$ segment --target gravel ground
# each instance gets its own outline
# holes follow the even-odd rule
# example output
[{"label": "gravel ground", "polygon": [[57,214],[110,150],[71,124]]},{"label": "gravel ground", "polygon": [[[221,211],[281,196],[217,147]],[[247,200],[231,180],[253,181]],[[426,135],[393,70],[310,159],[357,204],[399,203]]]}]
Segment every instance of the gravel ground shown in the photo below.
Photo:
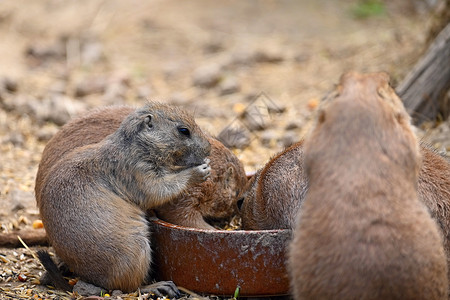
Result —
[{"label": "gravel ground", "polygon": [[[234,150],[249,172],[257,170],[275,153],[284,147],[304,137],[309,128],[311,118],[322,96],[333,87],[343,72],[353,69],[363,72],[386,71],[391,74],[394,86],[402,79],[422,53],[430,21],[430,11],[423,1],[397,1],[393,4],[387,3],[381,12],[369,11],[369,15],[361,15],[356,1],[345,0],[333,1],[230,1],[225,5],[204,0],[181,2],[173,0],[163,1],[40,0],[31,2],[24,0],[7,0],[0,3],[0,106],[0,232],[30,231],[34,221],[39,219],[33,193],[35,176],[42,151],[46,143],[61,125],[73,117],[95,107],[114,104],[142,105],[148,99],[173,103],[193,112],[202,128],[217,136],[222,130],[242,126],[248,129],[240,140],[229,141],[242,148]],[[43,269],[25,248],[0,248],[0,299],[61,299],[74,297],[36,284]],[[420,136],[447,155],[450,150],[450,122],[426,122],[419,131]],[[121,297],[138,300],[139,294]]]}]

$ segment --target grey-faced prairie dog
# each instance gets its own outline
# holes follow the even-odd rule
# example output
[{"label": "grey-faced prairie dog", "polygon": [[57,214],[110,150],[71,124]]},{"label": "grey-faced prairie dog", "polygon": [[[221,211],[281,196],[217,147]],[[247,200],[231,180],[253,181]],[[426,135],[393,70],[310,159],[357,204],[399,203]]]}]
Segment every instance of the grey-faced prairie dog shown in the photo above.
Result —
[{"label": "grey-faced prairie dog", "polygon": [[[151,249],[146,211],[168,202],[187,188],[204,181],[211,172],[206,158],[210,152],[210,145],[206,137],[190,115],[178,108],[158,103],[149,104],[128,114],[116,130],[98,143],[70,149],[67,144],[63,152],[53,147],[60,142],[58,134],[54,143],[50,141],[44,152],[36,187],[37,202],[48,237],[57,255],[79,276],[84,280],[106,289],[135,290],[146,281],[151,265]],[[50,168],[44,164],[50,160],[55,162]],[[74,147],[75,141],[64,141]],[[62,133],[68,128],[64,126]]]},{"label": "grey-faced prairie dog", "polygon": [[[208,179],[189,188],[169,202],[162,205],[155,209],[157,216],[166,221],[179,225],[204,229],[215,229],[205,219],[213,221],[228,219],[236,214],[236,207],[237,195],[244,187],[247,181],[243,165],[237,157],[219,141],[212,137],[206,136],[211,146],[211,151],[208,157],[211,173]],[[134,109],[128,106],[112,106],[95,110],[87,115],[74,119],[63,127],[49,142],[43,154],[37,175],[35,190],[37,196],[41,187],[41,182],[50,168],[69,151],[79,147],[97,143],[116,130],[122,122]]]},{"label": "grey-faced prairie dog", "polygon": [[410,124],[410,118],[406,112],[401,101],[389,86],[387,75],[383,73],[364,75],[349,73],[342,77],[335,96],[327,101],[319,113],[315,128],[305,143],[305,167],[309,182],[308,190],[300,211],[289,252],[289,266],[294,298],[299,299],[447,299],[447,267],[442,238],[435,222],[417,195],[417,178],[420,168],[420,156],[419,147]]},{"label": "grey-faced prairie dog", "polygon": [[253,175],[247,184],[244,190],[239,196],[239,210],[242,221],[242,228],[248,230],[283,229],[290,229],[294,228],[295,218],[303,200],[307,189],[307,180],[305,171],[303,165],[304,158],[303,153],[302,141],[293,145],[276,155],[260,170]]}]

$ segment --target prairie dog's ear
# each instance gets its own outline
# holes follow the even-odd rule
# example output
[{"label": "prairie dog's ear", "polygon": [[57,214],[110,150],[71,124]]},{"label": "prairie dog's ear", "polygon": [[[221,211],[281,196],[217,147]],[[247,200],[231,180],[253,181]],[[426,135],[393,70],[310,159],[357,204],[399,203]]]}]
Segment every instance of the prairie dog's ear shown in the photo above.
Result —
[{"label": "prairie dog's ear", "polygon": [[237,208],[238,206],[238,211],[241,211],[243,203],[244,203],[245,199],[244,195],[243,197],[239,198],[237,202],[236,201]]},{"label": "prairie dog's ear", "polygon": [[226,187],[229,187],[233,179],[234,174],[234,170],[233,167],[230,167],[226,170],[225,175],[225,183]]},{"label": "prairie dog's ear", "polygon": [[152,128],[153,124],[152,126],[153,115],[149,114],[144,117],[144,121],[145,125],[146,125],[150,128]]}]

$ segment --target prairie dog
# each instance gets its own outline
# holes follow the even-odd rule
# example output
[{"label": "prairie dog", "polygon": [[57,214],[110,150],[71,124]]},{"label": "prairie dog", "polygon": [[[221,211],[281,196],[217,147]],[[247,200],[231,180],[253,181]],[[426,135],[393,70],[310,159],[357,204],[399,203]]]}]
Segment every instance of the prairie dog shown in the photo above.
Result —
[{"label": "prairie dog", "polygon": [[349,73],[342,76],[335,95],[326,101],[318,116],[316,126],[305,143],[305,167],[309,182],[308,190],[300,211],[289,252],[289,265],[294,299],[447,299],[447,266],[442,240],[436,224],[417,195],[417,180],[421,162],[419,146],[410,124],[410,117],[406,112],[401,101],[389,86],[387,74],[381,73],[364,75]]},{"label": "prairie dog", "polygon": [[[450,162],[439,154],[426,144],[421,143],[422,165],[419,175],[418,182],[418,193],[419,197],[428,208],[432,217],[436,220],[440,228],[443,239],[444,248],[447,255],[447,265],[450,266]],[[450,279],[450,268],[449,270],[449,281]]]},{"label": "prairie dog", "polygon": [[200,183],[186,191],[172,201],[162,206],[155,209],[157,216],[166,221],[179,225],[203,229],[216,229],[204,220],[226,220],[237,214],[236,206],[239,192],[244,189],[247,179],[242,162],[227,148],[220,141],[210,137],[209,141],[211,145],[211,154],[207,157],[210,159],[211,175],[205,182]]},{"label": "prairie dog", "polygon": [[[175,107],[157,103],[149,104],[128,114],[115,131],[97,143],[79,147],[74,147],[75,140],[65,141],[58,134],[44,150],[43,157],[54,161],[54,165],[45,165],[45,160],[40,166],[40,172],[36,182],[36,196],[39,208],[48,237],[57,255],[78,275],[84,280],[107,289],[119,289],[123,291],[133,291],[145,282],[151,266],[151,249],[146,211],[159,206],[173,199],[187,188],[206,180],[210,173],[207,157],[210,152],[210,145],[206,137],[189,114]],[[54,148],[57,143],[73,143],[60,149]]]},{"label": "prairie dog", "polygon": [[303,140],[293,145],[274,156],[270,161],[249,180],[244,190],[239,197],[240,215],[242,219],[242,228],[248,230],[283,229],[293,229],[297,213],[305,196],[307,188],[307,179],[303,164],[304,159],[303,148]]},{"label": "prairie dog", "polygon": [[[228,219],[237,213],[236,208],[237,194],[242,190],[247,181],[243,165],[235,155],[219,141],[211,136],[206,136],[211,146],[211,151],[209,157],[211,170],[211,174],[207,180],[189,188],[169,202],[159,207],[155,210],[158,217],[173,224],[204,229],[215,229],[205,219],[217,220]],[[133,107],[123,106],[111,106],[95,110],[66,124],[49,142],[47,147],[50,151],[44,152],[38,172],[36,182],[36,195],[39,195],[40,183],[52,165],[67,152],[75,148],[97,143],[116,130],[127,115],[134,111]]]}]

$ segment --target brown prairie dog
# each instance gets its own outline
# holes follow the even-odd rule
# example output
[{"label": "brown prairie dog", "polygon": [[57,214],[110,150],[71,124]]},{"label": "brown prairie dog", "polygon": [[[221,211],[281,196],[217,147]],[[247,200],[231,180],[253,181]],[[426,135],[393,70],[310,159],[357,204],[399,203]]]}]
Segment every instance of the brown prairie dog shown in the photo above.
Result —
[{"label": "brown prairie dog", "polygon": [[156,209],[157,216],[164,220],[174,224],[203,229],[215,229],[204,220],[217,220],[228,219],[236,214],[236,202],[238,194],[244,187],[247,181],[243,165],[233,153],[220,142],[213,138],[208,138],[211,145],[211,153],[209,157],[211,169],[211,175],[206,181],[196,185],[185,192],[174,200]]},{"label": "brown prairie dog", "polygon": [[383,73],[363,75],[349,72],[342,77],[336,95],[327,101],[319,113],[317,124],[305,144],[305,167],[309,182],[309,187],[298,218],[289,252],[289,265],[294,299],[447,299],[447,265],[441,237],[436,224],[417,195],[417,179],[420,168],[420,155],[418,143],[410,125],[410,118],[406,112],[401,101],[389,86],[387,75]]},{"label": "brown prairie dog", "polygon": [[[418,180],[418,194],[420,198],[428,208],[432,217],[436,220],[441,230],[442,235],[447,258],[448,266],[450,266],[450,162],[443,157],[440,156],[436,151],[424,144],[421,145],[422,165]],[[450,279],[450,268],[449,270],[449,281]]]},{"label": "brown prairie dog", "polygon": [[[304,199],[308,186],[308,182],[304,167],[303,142],[298,142],[276,155],[260,170],[251,178],[239,196],[238,204],[241,217],[243,229],[254,230],[294,228],[296,214]],[[450,259],[450,163],[430,147],[422,143],[420,147],[422,162],[418,178],[418,192],[419,198],[428,208],[432,216],[437,222],[443,234],[444,244],[448,258]]]},{"label": "brown prairie dog", "polygon": [[281,229],[293,229],[296,216],[307,189],[307,180],[303,165],[303,151],[302,142],[298,142],[276,155],[260,170],[250,179],[245,188],[243,193],[239,196],[240,215],[242,219],[242,228],[248,230]]},{"label": "brown prairie dog", "polygon": [[[247,181],[243,165],[235,155],[220,142],[211,137],[206,136],[211,146],[210,158],[211,175],[207,180],[189,188],[169,202],[156,209],[158,217],[173,224],[204,229],[215,229],[204,220],[206,219],[217,220],[227,219],[236,214],[236,205],[237,195],[244,187]],[[36,195],[39,195],[40,183],[54,163],[67,152],[75,148],[97,143],[116,130],[127,115],[135,110],[129,106],[112,106],[95,110],[85,116],[75,119],[64,126],[49,142],[43,154],[36,180]]]},{"label": "brown prairie dog", "polygon": [[175,107],[156,103],[149,104],[132,112],[125,118],[117,130],[97,143],[81,147],[74,147],[75,140],[64,142],[71,143],[72,150],[66,145],[64,150],[52,147],[62,142],[58,134],[45,150],[43,157],[50,158],[57,156],[52,166],[40,165],[42,177],[38,176],[36,190],[38,205],[48,237],[57,255],[78,275],[84,280],[107,289],[119,289],[123,291],[135,290],[146,281],[151,264],[151,254],[148,222],[145,214],[147,210],[161,205],[171,200],[187,188],[204,181],[211,172],[206,158],[210,152],[210,145],[206,137],[189,114]]}]

